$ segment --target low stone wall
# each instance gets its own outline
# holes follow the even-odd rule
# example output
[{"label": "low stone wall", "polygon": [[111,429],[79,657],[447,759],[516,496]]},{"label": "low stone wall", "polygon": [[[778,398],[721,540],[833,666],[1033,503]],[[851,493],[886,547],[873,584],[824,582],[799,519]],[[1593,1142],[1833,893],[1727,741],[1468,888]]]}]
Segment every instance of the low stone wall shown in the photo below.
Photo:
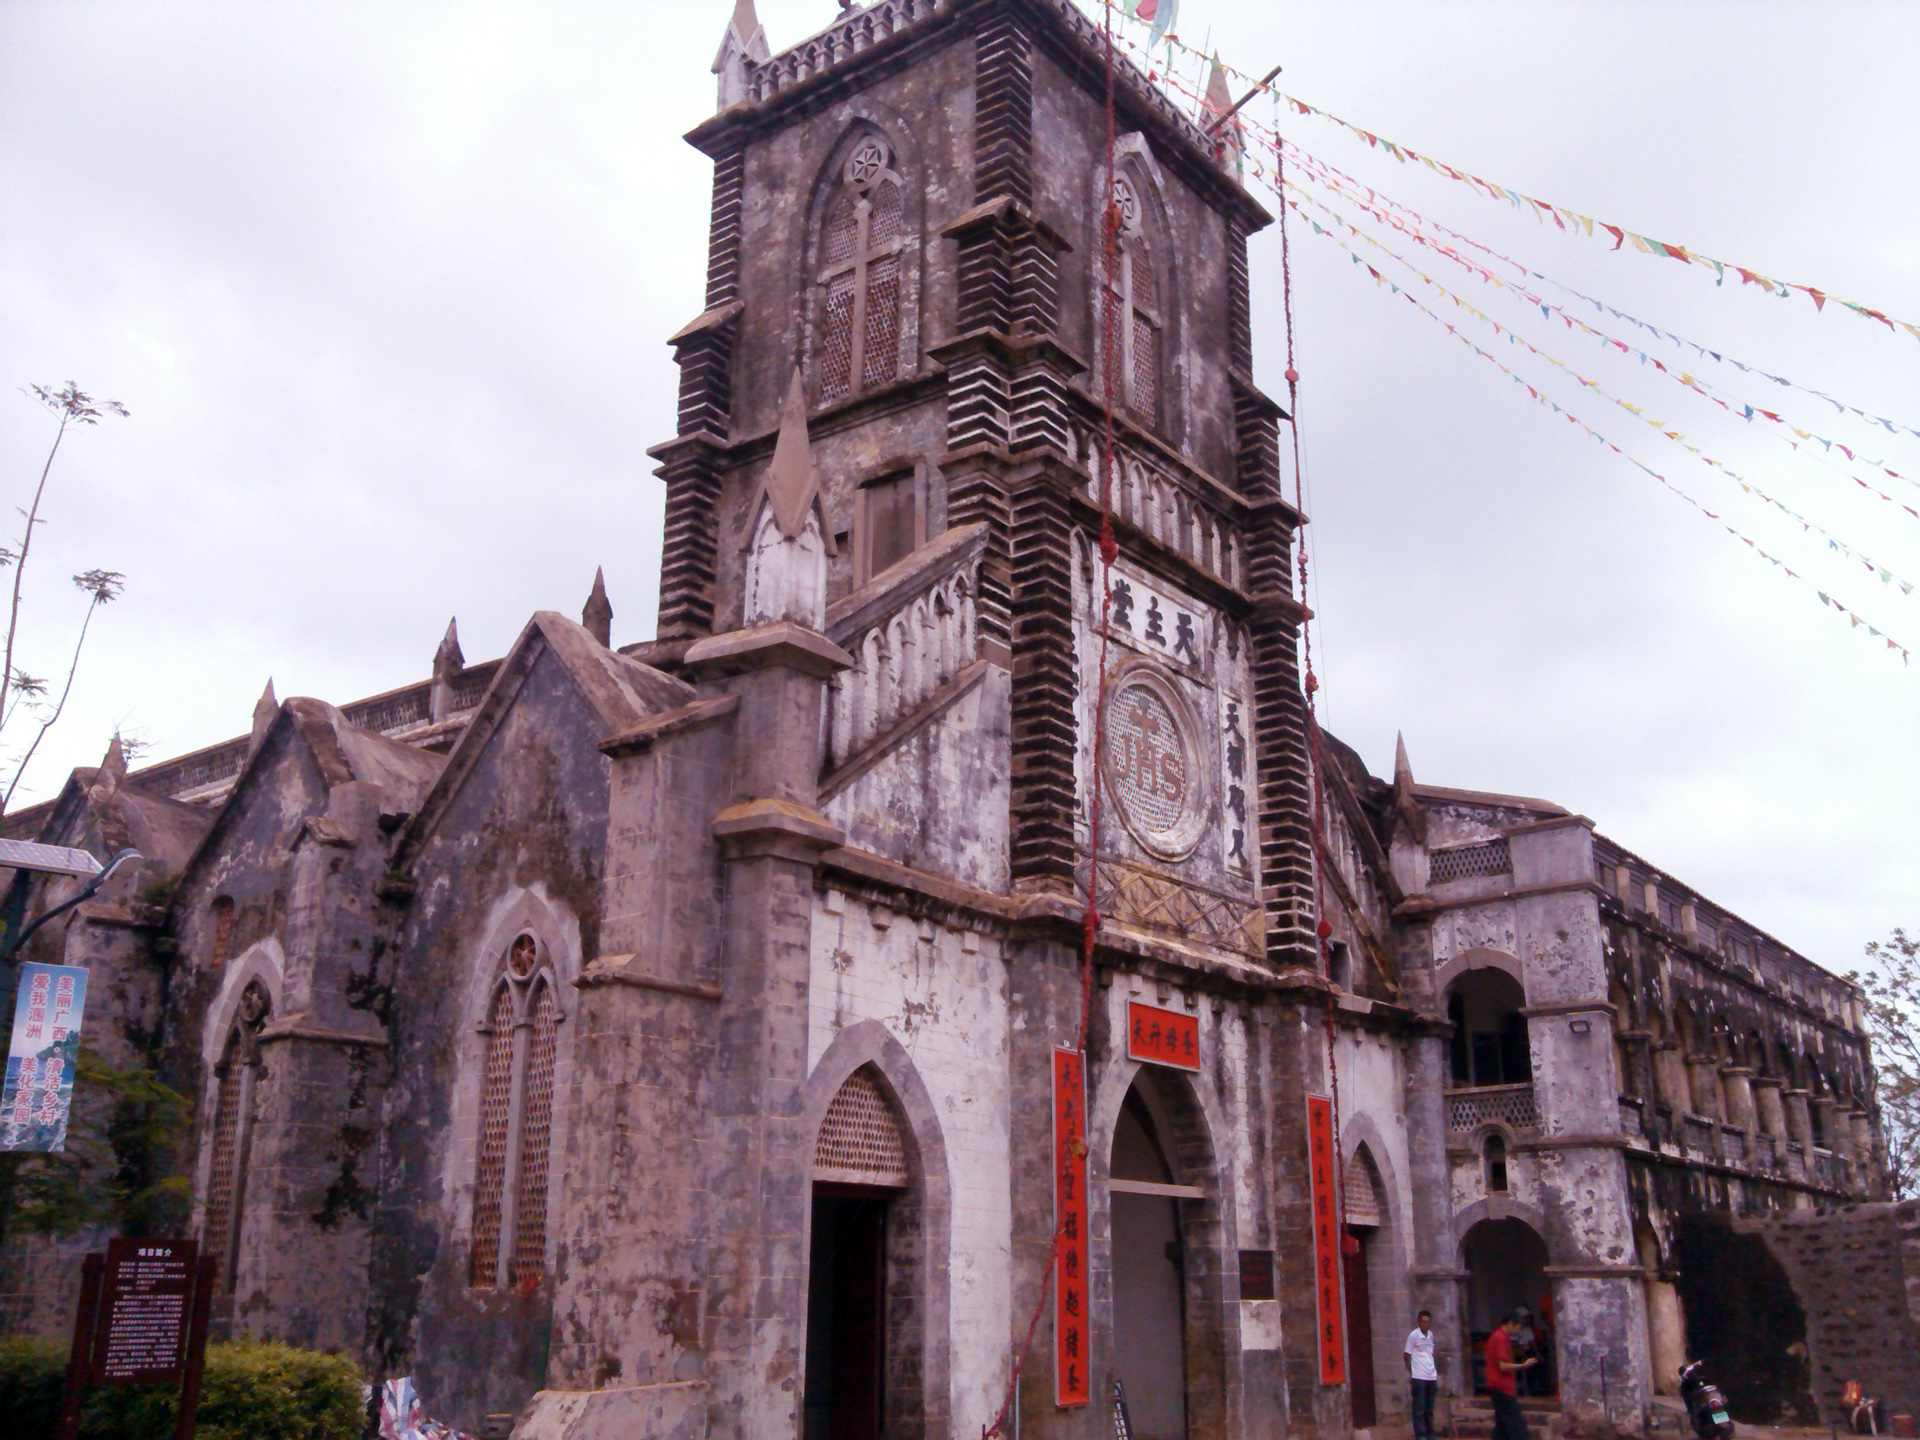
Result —
[{"label": "low stone wall", "polygon": [[1812,1392],[1825,1423],[1846,1426],[1838,1398],[1847,1379],[1858,1379],[1865,1392],[1884,1401],[1888,1413],[1920,1414],[1920,1201],[1866,1204],[1735,1222],[1737,1231],[1758,1235],[1785,1269],[1806,1314]]}]

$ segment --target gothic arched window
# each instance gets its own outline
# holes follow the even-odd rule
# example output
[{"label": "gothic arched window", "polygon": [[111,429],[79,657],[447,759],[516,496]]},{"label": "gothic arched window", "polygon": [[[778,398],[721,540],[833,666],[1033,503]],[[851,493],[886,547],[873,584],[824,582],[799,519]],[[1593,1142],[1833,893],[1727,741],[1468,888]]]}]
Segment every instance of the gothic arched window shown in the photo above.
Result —
[{"label": "gothic arched window", "polygon": [[901,177],[892,169],[889,148],[879,136],[869,134],[854,144],[826,213],[819,242],[817,280],[823,289],[818,370],[818,399],[823,405],[894,381],[899,371],[903,252],[907,242]]},{"label": "gothic arched window", "polygon": [[257,980],[246,985],[215,1070],[215,1095],[212,1131],[212,1154],[203,1224],[202,1253],[217,1258],[221,1293],[232,1293],[242,1202],[244,1198],[256,1083],[261,1067],[259,1038],[270,1013],[270,998]]},{"label": "gothic arched window", "polygon": [[481,1029],[485,1037],[469,1282],[473,1287],[502,1287],[537,1281],[544,1272],[548,1178],[560,1012],[554,975],[544,964],[535,936],[523,932],[510,944]]},{"label": "gothic arched window", "polygon": [[1150,427],[1157,425],[1160,383],[1159,338],[1162,329],[1152,253],[1147,238],[1141,201],[1132,181],[1126,175],[1114,175],[1112,195],[1115,221],[1114,247],[1106,278],[1106,310],[1103,320],[1104,362],[1115,400],[1142,423]]}]

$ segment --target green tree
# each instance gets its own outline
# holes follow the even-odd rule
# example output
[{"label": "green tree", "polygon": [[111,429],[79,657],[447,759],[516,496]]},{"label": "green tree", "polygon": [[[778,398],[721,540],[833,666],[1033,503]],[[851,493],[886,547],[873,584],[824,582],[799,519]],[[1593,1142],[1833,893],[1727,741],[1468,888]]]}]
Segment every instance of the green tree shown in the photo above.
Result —
[{"label": "green tree", "polygon": [[19,1233],[65,1235],[95,1224],[123,1234],[167,1234],[186,1221],[190,1181],[174,1172],[176,1147],[190,1120],[190,1100],[161,1082],[146,1063],[117,1068],[87,1046],[77,1048],[74,1093],[62,1152],[19,1152],[0,1155],[0,1238]]},{"label": "green tree", "polygon": [[1865,992],[1867,1029],[1873,1047],[1882,1130],[1890,1186],[1895,1199],[1920,1197],[1920,935],[1910,937],[1904,929],[1895,928],[1888,940],[1868,942],[1864,950],[1873,967],[1848,975]]}]

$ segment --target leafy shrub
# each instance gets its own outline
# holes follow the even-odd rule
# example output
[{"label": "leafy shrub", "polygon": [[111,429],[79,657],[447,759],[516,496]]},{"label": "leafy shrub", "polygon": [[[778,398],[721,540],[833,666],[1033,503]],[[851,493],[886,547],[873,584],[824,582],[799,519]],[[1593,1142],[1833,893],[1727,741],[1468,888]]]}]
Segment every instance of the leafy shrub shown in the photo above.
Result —
[{"label": "leafy shrub", "polygon": [[[208,1346],[195,1432],[200,1440],[358,1440],[365,1422],[360,1371],[352,1360],[275,1343],[242,1341]],[[53,1434],[64,1389],[65,1348],[42,1340],[0,1340],[0,1435],[28,1437]],[[171,1387],[117,1386],[89,1389],[82,1419],[81,1440],[169,1440],[177,1410],[178,1392]]]},{"label": "leafy shrub", "polygon": [[0,1434],[11,1436],[51,1436],[54,1432],[64,1392],[66,1356],[64,1349],[51,1342],[28,1337],[8,1337],[0,1340]]}]

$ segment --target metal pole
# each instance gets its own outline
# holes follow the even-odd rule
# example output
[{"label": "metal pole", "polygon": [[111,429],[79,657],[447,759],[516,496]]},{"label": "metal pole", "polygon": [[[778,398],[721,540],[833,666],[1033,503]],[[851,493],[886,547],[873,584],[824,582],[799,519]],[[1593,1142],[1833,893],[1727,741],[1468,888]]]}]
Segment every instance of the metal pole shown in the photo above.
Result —
[{"label": "metal pole", "polygon": [[199,1256],[188,1334],[180,1403],[173,1434],[175,1440],[193,1440],[195,1430],[212,1300],[220,1263],[215,1256]]},{"label": "metal pole", "polygon": [[1209,135],[1225,123],[1257,95],[1264,92],[1272,80],[1282,72],[1282,66],[1276,65],[1263,79],[1256,83],[1255,87],[1227,110],[1208,124],[1203,133]]},{"label": "metal pole", "polygon": [[105,1266],[105,1255],[95,1251],[84,1258],[81,1290],[75,1321],[63,1402],[56,1433],[59,1440],[77,1440],[81,1402],[92,1365],[92,1348]]}]

